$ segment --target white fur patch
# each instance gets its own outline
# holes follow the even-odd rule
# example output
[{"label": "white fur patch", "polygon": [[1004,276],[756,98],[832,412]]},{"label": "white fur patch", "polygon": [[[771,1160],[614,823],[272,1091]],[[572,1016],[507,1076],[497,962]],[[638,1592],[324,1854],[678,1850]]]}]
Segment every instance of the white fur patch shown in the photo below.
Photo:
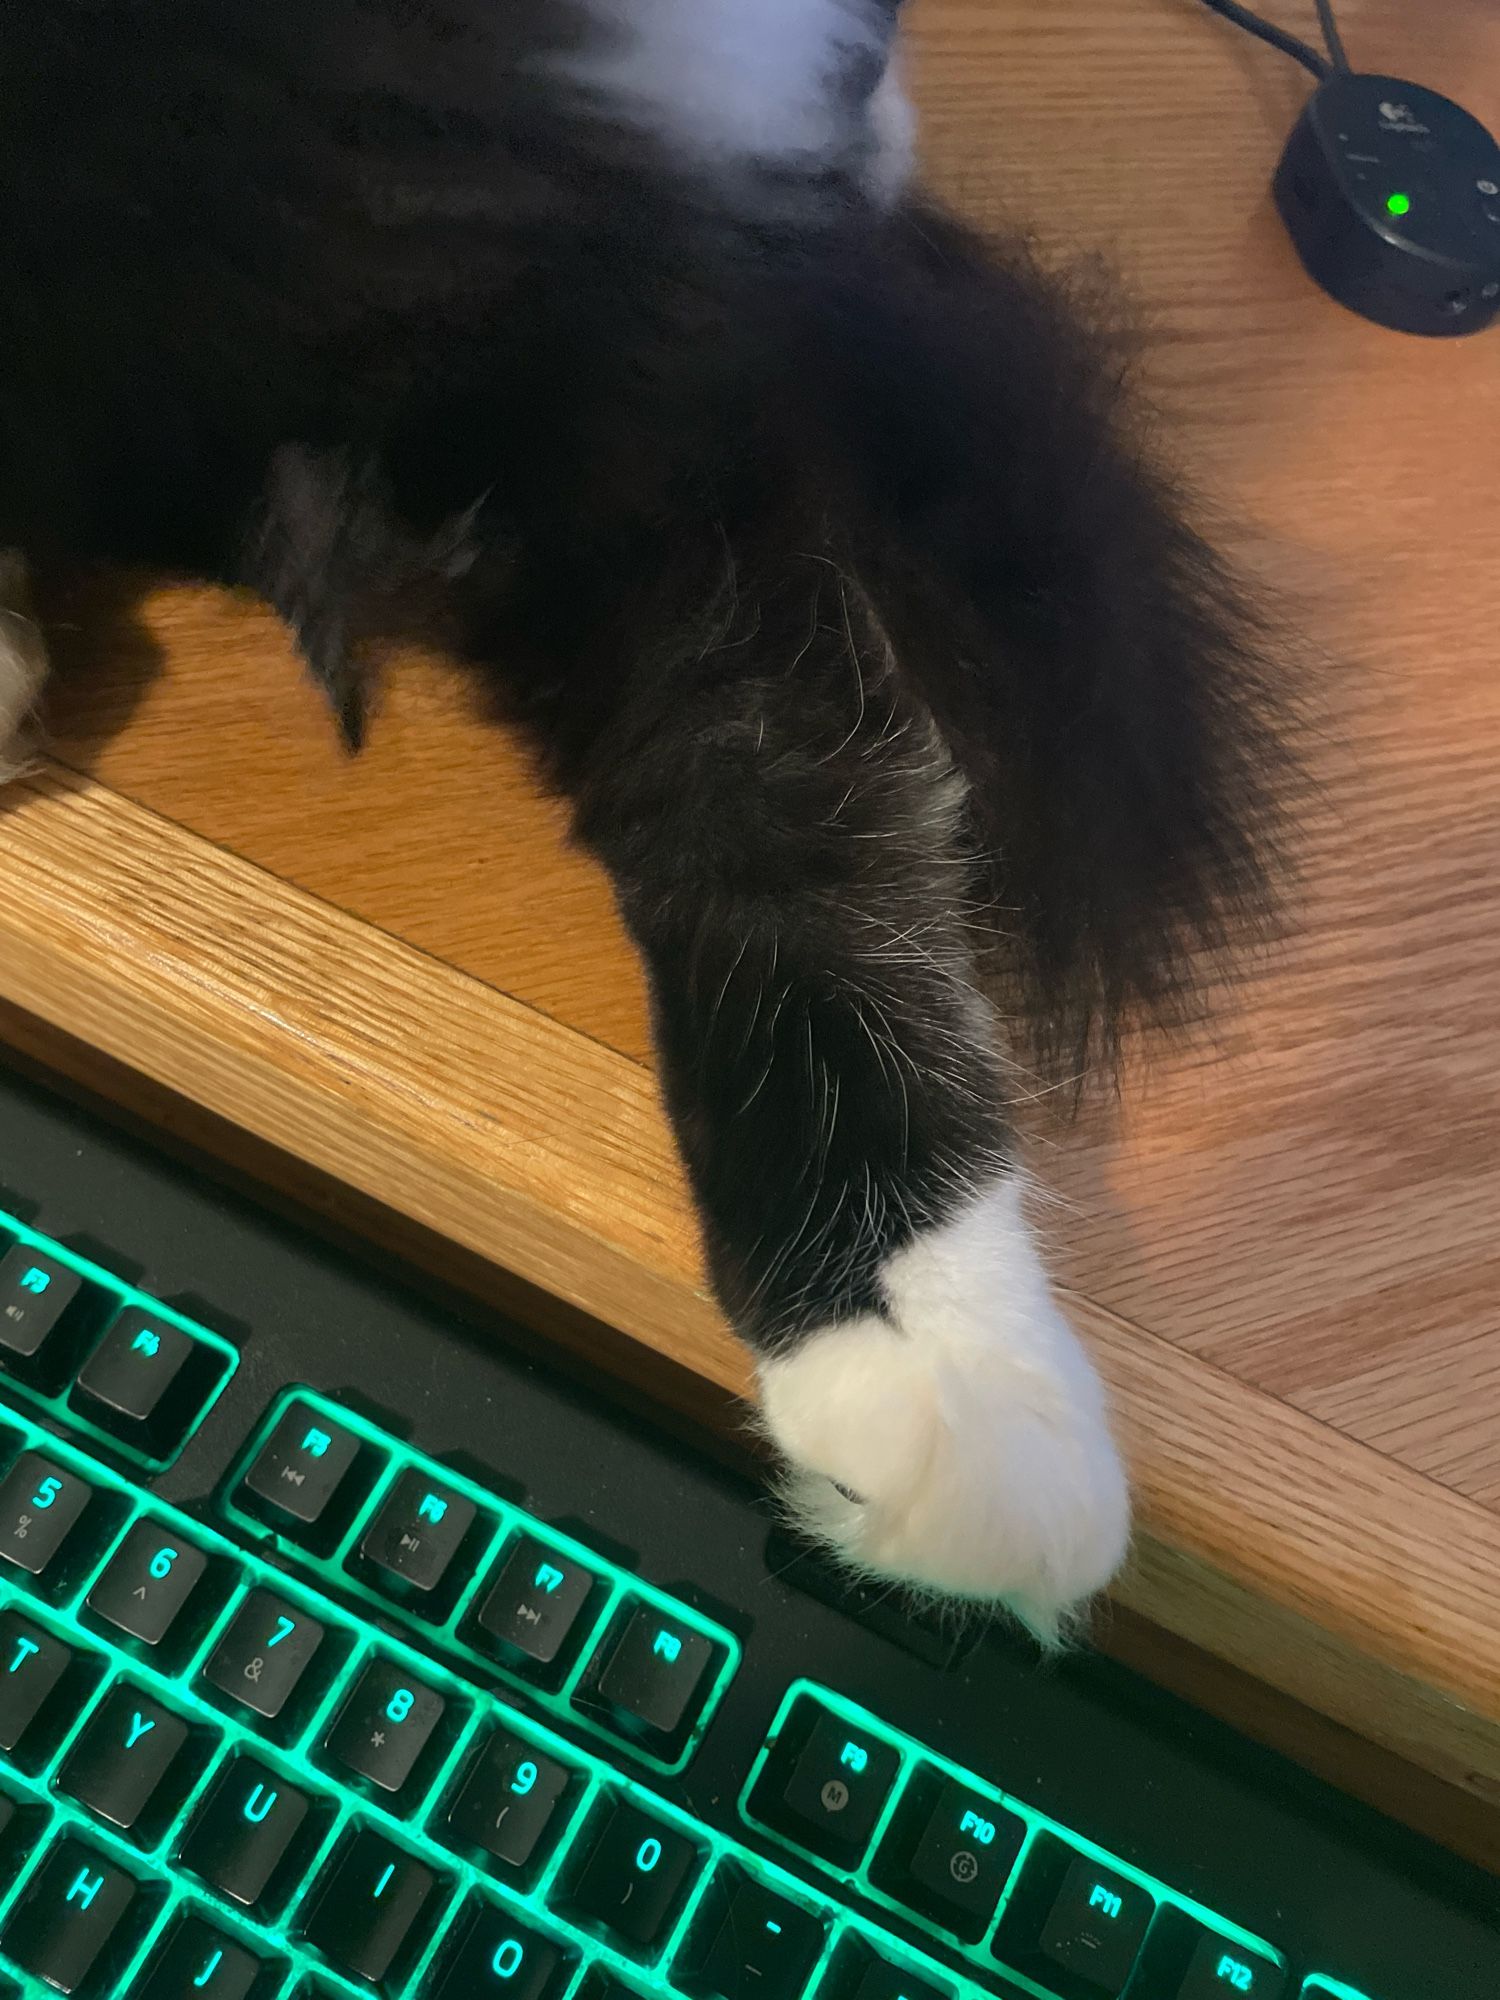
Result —
[{"label": "white fur patch", "polygon": [[870,104],[870,125],[876,148],[866,177],[869,190],[876,200],[889,207],[897,201],[914,176],[916,161],[917,118],[905,87],[898,55],[888,66]]},{"label": "white fur patch", "polygon": [[0,550],[0,784],[25,773],[32,761],[33,747],[27,726],[47,677],[48,665],[42,633],[31,615],[27,570],[24,558],[16,551]]},{"label": "white fur patch", "polygon": [[872,1315],[824,1329],[760,1370],[763,1415],[770,1433],[791,1464],[788,1498],[799,1519],[853,1568],[954,1596],[1003,1601],[1040,1636],[1053,1639],[1070,1611],[1107,1584],[1123,1560],[1129,1536],[1129,1499],[1099,1377],[1054,1299],[1013,1178],[1006,1179],[977,1199],[957,1220],[928,1232],[889,1260],[882,1277],[891,1319]]},{"label": "white fur patch", "polygon": [[910,167],[911,115],[897,83],[882,87],[861,113],[847,102],[837,83],[852,54],[884,59],[891,30],[868,0],[585,0],[598,34],[563,64],[570,79],[606,97],[613,112],[646,125],[669,143],[707,159],[754,160],[818,168],[859,148],[876,151],[871,187],[895,188]]}]

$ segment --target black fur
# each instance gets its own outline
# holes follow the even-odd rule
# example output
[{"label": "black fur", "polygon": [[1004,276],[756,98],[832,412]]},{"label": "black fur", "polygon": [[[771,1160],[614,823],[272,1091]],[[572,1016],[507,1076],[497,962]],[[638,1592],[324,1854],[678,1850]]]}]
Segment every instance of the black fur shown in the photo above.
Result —
[{"label": "black fur", "polygon": [[[651,977],[666,1093],[701,1204],[716,1282],[741,1328],[764,1344],[878,1300],[879,1260],[999,1169],[1007,1149],[1006,1078],[975,992],[978,959],[1001,963],[1018,1038],[1069,1064],[1134,1018],[1179,1011],[1197,961],[1262,913],[1279,756],[1268,680],[1237,592],[1139,451],[1110,347],[1019,249],[996,253],[918,201],[886,214],[860,191],[861,145],[802,175],[692,168],[537,68],[592,30],[565,0],[25,0],[1,13],[0,539],[37,557],[139,561],[258,587],[293,625],[352,742],[364,727],[360,637],[391,631],[422,586],[498,708],[528,729],[548,778],[574,800],[578,835],[609,869]],[[851,133],[874,76],[850,74]]]}]

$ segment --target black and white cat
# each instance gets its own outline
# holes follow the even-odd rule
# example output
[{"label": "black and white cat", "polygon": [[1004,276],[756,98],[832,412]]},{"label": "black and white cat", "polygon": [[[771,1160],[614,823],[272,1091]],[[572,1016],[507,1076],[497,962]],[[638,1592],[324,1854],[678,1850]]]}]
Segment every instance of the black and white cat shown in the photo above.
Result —
[{"label": "black and white cat", "polygon": [[[251,586],[284,613],[355,745],[365,724],[360,641],[433,616],[574,806],[577,837],[607,868],[650,977],[663,1087],[696,1193],[717,1290],[758,1359],[764,1416],[798,1513],[854,1564],[930,1587],[1006,1601],[1042,1632],[1111,1577],[1128,1542],[1128,1495],[1097,1376],[1054,1301],[1027,1217],[1008,1113],[1038,1072],[1110,1057],[1123,1025],[1178,1012],[1194,963],[1261,910],[1280,756],[1269,682],[1235,589],[1141,453],[1112,348],[1018,246],[994,252],[910,189],[910,119],[892,68],[898,0],[28,0],[0,11],[0,544],[28,558],[133,561]],[[0,570],[0,754],[14,770],[46,671],[17,553]]]}]

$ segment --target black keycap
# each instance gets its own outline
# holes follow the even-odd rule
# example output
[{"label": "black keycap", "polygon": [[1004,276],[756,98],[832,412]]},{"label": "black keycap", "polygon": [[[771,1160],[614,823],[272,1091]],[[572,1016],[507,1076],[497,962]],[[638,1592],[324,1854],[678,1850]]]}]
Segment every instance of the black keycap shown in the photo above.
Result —
[{"label": "black keycap", "polygon": [[860,1863],[899,1772],[899,1756],[894,1746],[864,1729],[852,1727],[807,1695],[794,1705],[758,1779],[750,1803],[755,1816],[813,1852],[850,1870]]},{"label": "black keycap", "polygon": [[55,1739],[55,1724],[71,1722],[78,1706],[65,1700],[65,1683],[78,1658],[73,1649],[15,1610],[0,1612],[0,1749],[14,1756],[25,1747],[36,1754],[19,1760],[33,1764],[44,1760]]},{"label": "black keycap", "polygon": [[213,1651],[203,1671],[210,1683],[268,1721],[280,1717],[303,1681],[325,1639],[325,1626],[300,1608],[263,1589],[252,1590]]},{"label": "black keycap", "polygon": [[478,1638],[509,1667],[547,1686],[557,1686],[576,1653],[585,1626],[584,1613],[599,1581],[595,1573],[571,1557],[531,1537],[521,1537],[508,1551],[496,1582],[483,1601],[477,1617]]},{"label": "black keycap", "polygon": [[304,1925],[307,1937],[341,1973],[369,1981],[385,1992],[398,1981],[427,1942],[442,1899],[440,1880],[433,1870],[369,1830],[360,1830],[341,1844],[331,1865],[315,1890],[312,1910]]},{"label": "black keycap", "polygon": [[[13,1883],[18,1873],[22,1859],[31,1853],[46,1830],[52,1815],[47,1808],[28,1803],[22,1803],[0,1790],[0,1882]],[[5,1991],[0,1985],[0,1996]]]},{"label": "black keycap", "polygon": [[675,1755],[690,1734],[708,1694],[713,1672],[721,1661],[723,1651],[702,1634],[663,1615],[652,1606],[642,1604],[627,1613],[614,1638],[605,1642],[602,1669],[590,1675],[588,1700],[602,1709],[611,1726],[663,1756]]},{"label": "black keycap", "polygon": [[161,1644],[208,1569],[208,1558],[176,1532],[146,1519],[133,1524],[88,1595],[87,1608],[103,1621],[149,1646]]},{"label": "black keycap", "polygon": [[491,2000],[491,1996],[505,1996],[505,2000],[553,2000],[571,1972],[572,1960],[561,1945],[499,1908],[483,1903],[455,1926],[456,1945],[443,1962],[430,2000]]},{"label": "black keycap", "polygon": [[64,1994],[80,1993],[88,1983],[94,1992],[102,1992],[105,1974],[131,1950],[144,1901],[139,1883],[131,1875],[77,1838],[63,1839],[47,1856],[4,1925],[3,1946],[9,1957],[24,1971]]},{"label": "black keycap", "polygon": [[160,1827],[184,1799],[194,1776],[194,1760],[184,1755],[192,1734],[187,1723],[140,1690],[123,1681],[111,1689],[91,1716],[68,1753],[56,1780],[60,1789],[121,1831],[134,1830],[151,1809],[146,1824]]},{"label": "black keycap", "polygon": [[968,1942],[978,1941],[988,1928],[1026,1837],[1025,1822],[986,1796],[929,1768],[915,1775],[897,1815],[890,1836],[882,1842],[873,1865],[874,1878],[882,1888],[924,1916]]},{"label": "black keycap", "polygon": [[282,1532],[315,1546],[331,1545],[364,1484],[353,1476],[362,1455],[359,1437],[333,1419],[301,1402],[289,1406],[254,1460],[237,1495],[246,1510]]},{"label": "black keycap", "polygon": [[681,1908],[701,1855],[698,1846],[676,1829],[633,1806],[617,1803],[605,1807],[598,1823],[584,1831],[584,1861],[567,1888],[566,1897],[570,1912],[607,1929],[615,1940],[643,1950],[663,1942]]},{"label": "black keycap", "polygon": [[33,1451],[21,1455],[0,1485],[0,1558],[34,1577],[41,1577],[57,1558],[89,1506],[94,1491],[77,1474]]},{"label": "black keycap", "polygon": [[271,1914],[286,1894],[317,1833],[320,1816],[309,1797],[252,1757],[240,1755],[231,1759],[189,1821],[179,1852],[182,1862],[231,1901],[258,1915]]},{"label": "black keycap", "polygon": [[54,1389],[65,1378],[73,1345],[70,1335],[87,1300],[81,1277],[68,1266],[38,1250],[16,1244],[0,1258],[0,1367],[41,1388]]},{"label": "black keycap", "polygon": [[443,1698],[391,1663],[377,1660],[368,1664],[325,1739],[333,1763],[364,1778],[386,1793],[400,1793],[442,1722],[447,1705]]},{"label": "black keycap", "polygon": [[[239,1942],[198,1916],[185,1916],[174,1922],[152,1960],[144,1986],[139,1989],[139,2000],[250,2000],[267,1963]],[[268,1978],[264,1992],[273,1991]]]},{"label": "black keycap", "polygon": [[478,1515],[472,1501],[415,1470],[401,1474],[362,1538],[359,1553],[380,1585],[427,1600],[440,1595],[456,1558]]},{"label": "black keycap", "polygon": [[178,1447],[224,1372],[222,1355],[163,1318],[127,1306],[112,1323],[82,1369],[68,1399],[82,1416],[148,1456],[161,1457]]},{"label": "black keycap", "polygon": [[892,1963],[872,1953],[866,1953],[856,1979],[849,1984],[850,2000],[950,2000],[945,1991],[907,1973]]},{"label": "black keycap", "polygon": [[1069,1865],[1037,1943],[1044,1959],[1074,1976],[1081,1989],[1091,1996],[1116,1996],[1124,1990],[1154,1911],[1153,1899],[1146,1890],[1081,1858]]},{"label": "black keycap", "polygon": [[571,1787],[573,1775],[566,1766],[510,1732],[495,1731],[470,1764],[446,1816],[450,1839],[463,1847],[481,1850],[504,1870],[528,1880],[551,1849],[563,1823],[562,1805]]},{"label": "black keycap", "polygon": [[1180,1983],[1174,1990],[1173,2000],[1281,2000],[1286,1984],[1286,1974],[1273,1960],[1238,1943],[1232,1943],[1211,1932],[1201,1933]]},{"label": "black keycap", "polygon": [[827,1920],[789,1902],[738,1871],[722,1871],[709,1891],[686,1948],[686,1964],[678,1953],[679,1978],[699,2000],[800,2000],[824,1946]]}]

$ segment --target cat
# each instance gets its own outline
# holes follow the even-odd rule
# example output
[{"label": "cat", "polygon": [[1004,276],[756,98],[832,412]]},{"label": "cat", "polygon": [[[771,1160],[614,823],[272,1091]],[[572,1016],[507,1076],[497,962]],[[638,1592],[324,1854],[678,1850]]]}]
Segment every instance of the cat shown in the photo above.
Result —
[{"label": "cat", "polygon": [[571,806],[577,840],[606,868],[648,979],[662,1088],[691,1181],[717,1295],[756,1357],[763,1421],[797,1518],[850,1566],[917,1587],[1002,1603],[1046,1637],[1112,1578],[1127,1550],[1130,1500],[1101,1382],[1054,1298],[1028,1214],[1013,1115],[1040,1078],[1107,1070],[1125,1032],[1187,1011],[1199,973],[1274,901],[1283,744],[1275,677],[1243,596],[1145,450],[1114,345],[1087,305],[1016,243],[992,247],[916,189],[894,0],[28,0],[1,13],[0,496],[0,758],[19,768],[46,661],[22,595],[26,565],[103,558],[258,590],[288,620],[352,747],[366,730],[368,649],[423,608]]}]

